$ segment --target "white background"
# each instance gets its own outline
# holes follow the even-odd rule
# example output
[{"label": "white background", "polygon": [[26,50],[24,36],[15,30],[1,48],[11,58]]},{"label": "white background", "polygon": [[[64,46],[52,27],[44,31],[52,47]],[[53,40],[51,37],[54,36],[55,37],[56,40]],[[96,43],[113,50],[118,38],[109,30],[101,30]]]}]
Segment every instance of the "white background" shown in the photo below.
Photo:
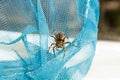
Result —
[{"label": "white background", "polygon": [[93,60],[92,65],[88,73],[84,79],[82,80],[120,80],[120,42],[106,41],[98,41],[96,51],[96,53]]}]

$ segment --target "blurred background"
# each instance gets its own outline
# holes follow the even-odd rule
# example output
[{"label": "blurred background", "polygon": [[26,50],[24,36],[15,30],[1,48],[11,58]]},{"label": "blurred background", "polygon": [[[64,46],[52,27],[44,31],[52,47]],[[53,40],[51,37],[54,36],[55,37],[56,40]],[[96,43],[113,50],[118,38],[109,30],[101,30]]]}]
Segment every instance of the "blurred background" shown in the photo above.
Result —
[{"label": "blurred background", "polygon": [[100,0],[101,8],[101,12],[99,13],[101,13],[100,17],[99,32],[99,37],[98,35],[99,40],[117,40],[118,41],[119,40],[120,42],[120,0]]}]

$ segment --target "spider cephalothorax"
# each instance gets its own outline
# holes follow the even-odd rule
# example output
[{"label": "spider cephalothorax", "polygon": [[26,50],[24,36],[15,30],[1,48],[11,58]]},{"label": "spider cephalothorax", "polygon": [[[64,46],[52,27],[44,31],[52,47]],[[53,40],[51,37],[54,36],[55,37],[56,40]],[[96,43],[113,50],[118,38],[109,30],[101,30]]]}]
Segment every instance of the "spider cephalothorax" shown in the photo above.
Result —
[{"label": "spider cephalothorax", "polygon": [[54,38],[55,42],[56,43],[52,43],[49,48],[49,51],[53,44],[54,45],[53,48],[53,52],[55,56],[55,48],[57,51],[57,48],[63,48],[64,52],[63,58],[65,55],[66,49],[65,44],[71,44],[71,42],[65,42],[65,39],[68,37],[64,34],[66,33],[60,32],[58,33],[53,36],[50,36]]}]

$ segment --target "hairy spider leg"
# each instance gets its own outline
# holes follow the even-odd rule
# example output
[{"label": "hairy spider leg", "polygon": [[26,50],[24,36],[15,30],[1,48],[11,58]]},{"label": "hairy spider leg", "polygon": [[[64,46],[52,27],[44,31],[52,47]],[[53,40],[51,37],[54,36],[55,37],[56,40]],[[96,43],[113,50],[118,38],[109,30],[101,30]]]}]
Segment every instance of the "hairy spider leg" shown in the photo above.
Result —
[{"label": "hairy spider leg", "polygon": [[72,42],[66,42],[63,44],[69,44],[73,46],[77,47],[79,46],[75,46],[77,45],[70,43]]},{"label": "hairy spider leg", "polygon": [[56,46],[54,46],[53,48],[54,58],[55,56],[55,50]]},{"label": "hairy spider leg", "polygon": [[64,58],[66,53],[66,49],[64,45],[63,50],[64,51],[63,58]]},{"label": "hairy spider leg", "polygon": [[54,45],[56,44],[54,43],[52,43],[49,48],[50,51],[50,48]]},{"label": "hairy spider leg", "polygon": [[57,39],[53,36],[50,37],[54,37],[52,38]]}]

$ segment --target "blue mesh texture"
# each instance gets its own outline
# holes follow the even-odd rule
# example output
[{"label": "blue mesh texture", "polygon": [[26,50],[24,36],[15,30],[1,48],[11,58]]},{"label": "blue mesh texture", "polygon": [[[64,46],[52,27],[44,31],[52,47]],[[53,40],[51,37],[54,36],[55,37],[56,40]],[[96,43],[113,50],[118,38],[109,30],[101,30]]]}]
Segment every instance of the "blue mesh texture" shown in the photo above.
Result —
[{"label": "blue mesh texture", "polygon": [[[81,80],[87,73],[91,65],[94,56],[96,45],[98,29],[99,13],[99,0],[0,0],[0,55],[4,55],[8,58],[6,59],[0,59],[0,80]],[[55,43],[55,40],[51,37],[60,32],[64,32],[64,33],[68,38],[65,39],[65,42],[71,42],[71,44],[65,45],[65,56],[63,58],[64,52],[62,48],[55,50],[55,54],[54,56],[53,46],[50,50],[48,49],[52,43]],[[70,45],[73,44],[77,46]],[[12,59],[8,59],[11,58],[12,56]]]}]

